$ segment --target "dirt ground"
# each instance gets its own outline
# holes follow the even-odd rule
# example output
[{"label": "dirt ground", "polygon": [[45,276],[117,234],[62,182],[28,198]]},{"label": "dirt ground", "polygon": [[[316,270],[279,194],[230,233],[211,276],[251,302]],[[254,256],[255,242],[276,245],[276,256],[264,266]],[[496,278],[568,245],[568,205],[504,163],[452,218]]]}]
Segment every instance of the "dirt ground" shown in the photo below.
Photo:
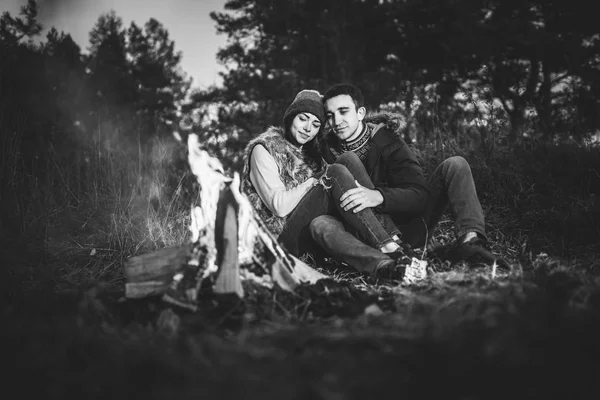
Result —
[{"label": "dirt ground", "polygon": [[247,299],[208,293],[201,297],[197,313],[174,308],[157,298],[125,300],[121,282],[83,285],[70,289],[38,284],[5,287],[2,311],[4,375],[7,393],[19,393],[19,397],[40,396],[47,398],[170,398],[351,399],[404,397],[431,398],[438,396],[461,399],[552,398],[594,398],[600,355],[600,284],[595,274],[562,268],[547,261],[502,273],[492,278],[489,268],[472,269],[465,266],[433,270],[428,280],[411,287],[371,286],[358,290],[351,277],[337,282],[337,291],[315,286],[305,287],[293,294],[246,284]]}]

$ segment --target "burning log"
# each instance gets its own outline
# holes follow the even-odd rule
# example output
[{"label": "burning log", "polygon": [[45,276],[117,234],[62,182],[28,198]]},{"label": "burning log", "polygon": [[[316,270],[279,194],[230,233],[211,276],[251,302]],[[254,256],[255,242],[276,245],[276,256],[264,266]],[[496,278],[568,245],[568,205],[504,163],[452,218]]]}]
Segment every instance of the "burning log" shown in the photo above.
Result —
[{"label": "burning log", "polygon": [[246,196],[240,190],[240,178],[238,172],[231,178],[225,174],[221,163],[200,147],[197,135],[191,133],[188,137],[188,160],[192,171],[200,185],[200,205],[191,209],[191,243],[131,258],[125,263],[126,297],[135,298],[161,294],[165,301],[194,310],[201,282],[211,278],[213,291],[217,293],[235,293],[240,297],[244,296],[242,280],[250,279],[268,287],[276,285],[287,291],[292,291],[302,283],[314,283],[325,276],[290,254],[281,246],[255,211]]}]

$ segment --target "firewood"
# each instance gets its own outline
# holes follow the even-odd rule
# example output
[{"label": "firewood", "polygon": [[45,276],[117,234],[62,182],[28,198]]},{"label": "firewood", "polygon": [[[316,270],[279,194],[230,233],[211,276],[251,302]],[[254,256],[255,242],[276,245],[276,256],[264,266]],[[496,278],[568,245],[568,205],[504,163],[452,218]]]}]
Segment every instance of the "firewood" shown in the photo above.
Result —
[{"label": "firewood", "polygon": [[[232,178],[225,175],[219,160],[209,155],[199,144],[195,133],[188,136],[188,158],[192,172],[197,178],[201,190],[200,205],[192,208],[190,229],[192,234],[191,243],[159,250],[151,253],[133,257],[124,263],[124,273],[126,280],[126,298],[139,298],[162,293],[164,301],[195,311],[197,292],[200,288],[200,283],[210,276],[214,276],[213,289],[215,293],[234,293],[243,298],[242,276],[248,277],[253,275],[249,268],[262,260],[267,265],[261,265],[262,271],[256,279],[272,287],[273,282],[286,291],[294,291],[302,282],[314,283],[325,276],[290,254],[281,246],[252,207],[247,197],[240,190],[240,175],[236,172]],[[192,253],[200,249],[203,253],[196,258]]]},{"label": "firewood", "polygon": [[237,204],[229,186],[221,192],[216,212],[215,233],[215,241],[217,252],[217,264],[219,267],[213,289],[215,293],[235,293],[242,299],[244,294],[241,282],[238,243],[238,237]]},{"label": "firewood", "polygon": [[192,247],[192,243],[186,244],[162,249],[152,252],[132,257],[125,261],[124,266],[124,275],[127,283],[160,282],[169,283],[175,272],[186,262]]},{"label": "firewood", "polygon": [[125,297],[131,299],[137,299],[144,298],[150,296],[157,296],[163,294],[169,285],[170,279],[169,280],[151,281],[142,282],[126,283],[125,286]]}]

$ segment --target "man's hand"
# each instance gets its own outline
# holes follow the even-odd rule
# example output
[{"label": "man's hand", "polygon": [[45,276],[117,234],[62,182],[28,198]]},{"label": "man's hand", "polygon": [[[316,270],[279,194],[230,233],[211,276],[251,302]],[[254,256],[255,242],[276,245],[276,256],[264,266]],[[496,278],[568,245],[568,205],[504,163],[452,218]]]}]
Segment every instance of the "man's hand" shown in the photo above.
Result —
[{"label": "man's hand", "polygon": [[383,203],[383,196],[378,190],[365,188],[356,181],[355,181],[358,187],[349,190],[342,194],[340,201],[341,206],[345,211],[352,210],[356,213],[368,207],[375,207]]}]

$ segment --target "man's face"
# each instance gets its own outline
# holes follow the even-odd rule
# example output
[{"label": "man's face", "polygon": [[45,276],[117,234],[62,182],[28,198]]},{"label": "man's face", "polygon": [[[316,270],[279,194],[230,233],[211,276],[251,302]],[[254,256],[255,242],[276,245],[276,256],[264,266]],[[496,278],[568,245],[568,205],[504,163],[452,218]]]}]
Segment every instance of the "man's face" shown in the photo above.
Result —
[{"label": "man's face", "polygon": [[365,108],[361,107],[357,110],[356,106],[351,96],[343,94],[327,99],[324,105],[326,113],[327,122],[333,130],[336,135],[340,140],[345,141],[352,140],[359,134],[362,127],[361,122],[365,115]]}]

